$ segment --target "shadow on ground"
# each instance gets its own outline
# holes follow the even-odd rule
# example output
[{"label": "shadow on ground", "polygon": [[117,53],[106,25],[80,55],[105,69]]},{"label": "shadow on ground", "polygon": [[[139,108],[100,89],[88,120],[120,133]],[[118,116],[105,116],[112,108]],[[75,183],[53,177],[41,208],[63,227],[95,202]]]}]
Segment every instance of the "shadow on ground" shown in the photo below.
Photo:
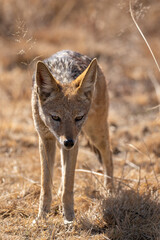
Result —
[{"label": "shadow on ground", "polygon": [[[157,200],[156,195],[151,201],[151,197],[150,193],[141,195],[137,192],[133,190],[124,190],[120,192],[109,196],[105,200],[103,196],[101,203],[101,206],[99,206],[99,210],[100,214],[98,222],[94,224],[86,216],[81,219],[81,227],[83,230],[90,231],[90,235],[97,235],[102,234],[110,239],[115,240],[155,240],[160,238],[160,205]],[[96,214],[93,208],[93,214],[97,215]]]}]

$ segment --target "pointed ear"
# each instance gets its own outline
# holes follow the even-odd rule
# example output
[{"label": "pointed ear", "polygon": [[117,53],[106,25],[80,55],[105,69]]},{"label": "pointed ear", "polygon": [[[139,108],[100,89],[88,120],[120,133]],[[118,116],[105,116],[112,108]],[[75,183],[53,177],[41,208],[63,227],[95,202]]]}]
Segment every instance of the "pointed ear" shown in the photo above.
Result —
[{"label": "pointed ear", "polygon": [[74,82],[75,82],[75,85],[77,89],[80,93],[84,93],[87,97],[91,98],[94,87],[95,81],[96,81],[97,69],[97,62],[96,58],[94,58],[89,65],[85,71],[79,76],[77,78]]},{"label": "pointed ear", "polygon": [[37,91],[40,97],[40,99],[44,100],[48,97],[49,97],[52,92],[58,92],[60,89],[60,85],[56,79],[53,76],[48,68],[43,62],[39,61],[37,64],[36,75]]}]

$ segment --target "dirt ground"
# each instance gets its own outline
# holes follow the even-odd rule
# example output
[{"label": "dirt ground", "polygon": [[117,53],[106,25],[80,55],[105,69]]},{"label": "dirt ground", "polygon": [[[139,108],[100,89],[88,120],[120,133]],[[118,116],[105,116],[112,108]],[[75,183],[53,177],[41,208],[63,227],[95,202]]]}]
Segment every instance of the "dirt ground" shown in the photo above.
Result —
[{"label": "dirt ground", "polygon": [[[129,2],[120,0],[83,0],[79,1],[73,0],[51,0],[45,1],[41,0],[31,1],[10,0],[6,1],[0,0],[0,116],[0,239],[14,240],[31,239],[89,239],[132,240],[160,240],[160,120],[159,115],[160,93],[160,73],[145,43],[134,24],[129,12]],[[52,210],[47,219],[36,224],[31,224],[37,215],[38,211],[40,188],[40,166],[38,148],[38,139],[33,124],[31,110],[31,96],[32,76],[37,60],[45,58],[63,49],[70,49],[87,55],[91,57],[96,57],[104,72],[109,85],[110,105],[109,119],[111,140],[113,153],[115,190],[112,194],[104,187],[102,175],[96,173],[102,173],[102,168],[95,155],[89,149],[83,136],[80,137],[80,144],[75,181],[75,210],[76,218],[72,226],[64,226],[61,208],[61,197],[57,195],[61,177],[60,155],[57,148],[56,162],[54,173]],[[134,15],[157,59],[160,64],[160,2],[156,0],[132,0],[132,7]]]}]

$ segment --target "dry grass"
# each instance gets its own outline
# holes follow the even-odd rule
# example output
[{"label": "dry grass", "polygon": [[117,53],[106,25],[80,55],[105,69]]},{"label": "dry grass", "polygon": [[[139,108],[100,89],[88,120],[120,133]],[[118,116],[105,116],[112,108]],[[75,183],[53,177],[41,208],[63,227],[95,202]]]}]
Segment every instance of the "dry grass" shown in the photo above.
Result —
[{"label": "dry grass", "polygon": [[[0,83],[0,201],[0,239],[87,239],[138,240],[160,240],[160,131],[159,108],[153,108],[159,104],[158,91],[160,76],[145,44],[139,35],[130,17],[128,3],[120,0],[113,1],[109,0],[103,1],[85,1],[65,0],[57,1],[50,0],[46,2],[39,0],[33,2],[14,0],[4,1],[0,0],[0,14],[1,18],[0,25],[1,34],[0,39],[1,52]],[[94,154],[87,148],[85,140],[81,135],[81,145],[78,157],[77,169],[84,169],[92,172],[77,171],[75,179],[75,206],[76,218],[72,226],[64,226],[61,208],[61,200],[57,194],[60,183],[61,174],[59,153],[57,152],[54,176],[52,209],[47,219],[34,225],[32,223],[37,214],[40,189],[40,169],[37,136],[33,126],[30,103],[31,87],[31,81],[36,59],[47,57],[60,49],[71,49],[87,54],[92,57],[96,56],[102,67],[109,83],[110,99],[110,129],[114,162],[114,173],[115,191],[111,194],[103,185],[103,177],[93,173],[102,173],[102,169]],[[160,59],[159,29],[160,3],[156,0],[150,2],[146,0],[132,1],[134,13],[157,59]]]}]

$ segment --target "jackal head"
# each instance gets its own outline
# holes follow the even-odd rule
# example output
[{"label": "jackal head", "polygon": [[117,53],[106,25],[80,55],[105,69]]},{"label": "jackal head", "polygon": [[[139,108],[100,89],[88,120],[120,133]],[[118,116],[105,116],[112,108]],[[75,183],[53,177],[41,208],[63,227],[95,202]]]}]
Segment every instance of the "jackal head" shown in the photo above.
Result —
[{"label": "jackal head", "polygon": [[48,68],[44,63],[40,61],[37,63],[36,80],[37,91],[38,95],[39,107],[39,113],[42,120],[49,130],[56,138],[62,147],[66,149],[70,149],[74,146],[76,142],[81,129],[86,119],[91,105],[95,82],[96,80],[97,62],[94,58],[85,71],[74,80],[68,83],[63,84],[56,80]]}]

